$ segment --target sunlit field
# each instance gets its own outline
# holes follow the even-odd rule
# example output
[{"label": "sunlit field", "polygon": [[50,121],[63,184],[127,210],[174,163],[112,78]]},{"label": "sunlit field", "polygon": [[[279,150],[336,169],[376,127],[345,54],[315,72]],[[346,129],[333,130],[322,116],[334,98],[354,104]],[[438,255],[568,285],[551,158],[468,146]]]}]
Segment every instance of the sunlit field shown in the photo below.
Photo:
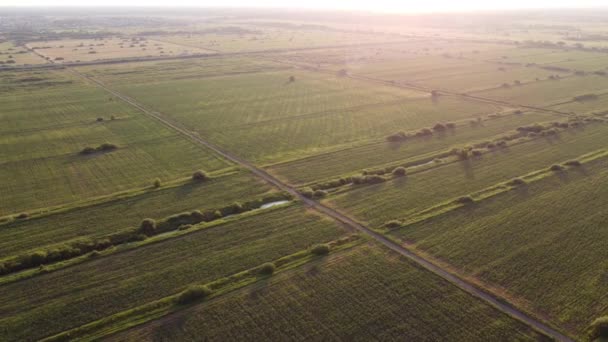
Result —
[{"label": "sunlit field", "polygon": [[223,341],[262,340],[563,341],[605,341],[608,329],[606,200],[608,139],[608,11],[556,10],[429,15],[261,9],[148,9],[42,10],[0,10],[0,341]]}]

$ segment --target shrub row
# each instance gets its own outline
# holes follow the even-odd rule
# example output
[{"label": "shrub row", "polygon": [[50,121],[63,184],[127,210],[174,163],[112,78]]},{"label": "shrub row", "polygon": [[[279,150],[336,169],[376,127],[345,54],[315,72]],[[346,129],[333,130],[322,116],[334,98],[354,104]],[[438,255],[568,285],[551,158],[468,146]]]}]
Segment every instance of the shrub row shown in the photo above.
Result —
[{"label": "shrub row", "polygon": [[209,222],[223,217],[257,209],[265,203],[291,199],[291,195],[284,193],[276,193],[257,200],[242,203],[234,203],[228,206],[215,210],[207,210],[202,212],[198,210],[170,216],[162,220],[144,219],[138,228],[115,233],[103,238],[95,239],[83,239],[47,250],[41,250],[18,256],[0,264],[0,275],[12,273],[27,269],[65,260],[84,255],[94,251],[100,251],[126,243],[144,240],[148,237],[178,229],[188,229],[191,225],[203,222]]},{"label": "shrub row", "polygon": [[455,123],[448,122],[450,123],[439,123],[435,124],[432,128],[423,128],[415,132],[410,132],[408,133],[401,131],[390,135],[385,139],[390,142],[398,142],[407,140],[412,138],[416,138],[432,136],[436,132],[444,132],[448,130],[452,130],[456,128]]}]

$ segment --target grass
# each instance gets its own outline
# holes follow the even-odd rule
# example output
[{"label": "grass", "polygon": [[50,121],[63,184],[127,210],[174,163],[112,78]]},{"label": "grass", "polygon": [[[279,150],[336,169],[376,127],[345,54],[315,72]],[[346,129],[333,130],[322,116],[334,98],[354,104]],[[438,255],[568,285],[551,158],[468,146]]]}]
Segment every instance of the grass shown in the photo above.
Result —
[{"label": "grass", "polygon": [[324,339],[330,336],[334,339],[429,340],[543,340],[541,336],[509,317],[498,312],[445,282],[399,258],[374,246],[361,246],[306,266],[301,269],[275,277],[248,290],[236,292],[198,306],[192,310],[119,335],[119,339],[134,340],[226,340],[258,339],[279,340],[291,339],[306,340]]},{"label": "grass", "polygon": [[532,171],[548,168],[551,164],[565,161],[577,157],[585,152],[593,151],[605,147],[607,126],[600,124],[586,127],[582,130],[569,130],[560,134],[558,138],[542,138],[509,147],[508,149],[486,154],[481,157],[449,164],[413,175],[376,185],[356,187],[350,191],[328,198],[330,204],[341,209],[373,227],[379,227],[386,222],[395,219],[401,219],[439,203],[478,191],[500,182],[504,182]]},{"label": "grass", "polygon": [[213,209],[222,207],[238,201],[246,201],[273,191],[270,187],[245,171],[214,178],[205,183],[195,183],[188,180],[156,190],[152,190],[123,199],[103,201],[49,215],[27,220],[17,220],[0,226],[0,259],[28,251],[84,238],[94,238],[104,236],[124,229],[137,227],[143,218],[160,219],[175,214],[196,209]]},{"label": "grass", "polygon": [[[92,260],[78,265],[14,283],[0,286],[0,325],[4,326],[0,334],[0,339],[5,340],[37,339],[60,332],[141,304],[179,292],[192,283],[205,283],[244,270],[298,251],[320,242],[330,241],[342,235],[343,231],[332,221],[310,214],[300,207],[291,207],[262,213],[162,242]],[[34,330],[25,327],[37,326]]]},{"label": "grass", "polygon": [[511,116],[485,121],[482,126],[471,127],[467,121],[459,123],[453,134],[436,135],[427,139],[413,140],[402,143],[389,143],[384,139],[360,146],[334,152],[318,154],[309,157],[269,166],[271,172],[284,178],[292,184],[304,184],[358,171],[389,163],[394,163],[401,160],[417,159],[421,156],[445,150],[452,146],[466,144],[473,141],[491,137],[527,124],[549,120],[550,116],[534,113],[527,113],[520,116]]},{"label": "grass", "polygon": [[608,237],[602,221],[606,214],[604,203],[608,193],[602,185],[608,180],[607,159],[603,158],[586,164],[580,168],[571,168],[563,174],[557,174],[527,185],[524,190],[508,192],[494,198],[483,201],[474,206],[449,213],[394,231],[391,235],[408,242],[410,246],[438,258],[469,275],[504,291],[518,302],[541,313],[558,325],[564,327],[582,338],[586,327],[596,318],[606,314],[608,299],[605,289],[607,279],[605,269],[608,256],[604,243]]},{"label": "grass", "polygon": [[[211,171],[227,168],[230,164],[204,148],[187,140],[118,100],[113,99],[100,89],[82,82],[65,72],[59,73],[40,73],[37,78],[48,78],[51,85],[33,85],[25,87],[20,80],[33,78],[29,72],[12,81],[15,91],[0,97],[0,106],[3,110],[0,116],[4,124],[0,130],[3,148],[0,152],[0,178],[7,180],[1,184],[0,216],[57,205],[149,185],[151,180],[157,177],[167,180],[183,177],[200,168]],[[85,156],[78,154],[85,146],[96,146],[107,142],[115,144],[120,147],[113,152]],[[72,83],[57,85],[58,80],[66,80]],[[22,113],[30,113],[25,120]],[[97,122],[98,117],[105,118],[102,122]]]}]

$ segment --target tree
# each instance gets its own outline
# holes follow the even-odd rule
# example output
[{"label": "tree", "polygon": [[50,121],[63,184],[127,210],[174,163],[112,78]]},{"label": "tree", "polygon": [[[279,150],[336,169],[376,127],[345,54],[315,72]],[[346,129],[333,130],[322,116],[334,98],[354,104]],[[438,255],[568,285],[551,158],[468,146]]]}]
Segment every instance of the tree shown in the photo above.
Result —
[{"label": "tree", "polygon": [[395,168],[392,172],[393,175],[397,177],[402,177],[406,175],[407,173],[407,172],[406,168],[400,166],[400,167]]},{"label": "tree", "polygon": [[314,246],[313,246],[311,250],[311,253],[315,255],[322,256],[329,254],[330,250],[330,246],[327,244],[318,244]]},{"label": "tree", "polygon": [[262,275],[266,275],[268,276],[272,275],[275,271],[276,267],[275,267],[274,263],[269,262],[264,264],[258,269],[258,273]]},{"label": "tree", "polygon": [[161,180],[158,178],[156,178],[153,182],[153,187],[155,188],[159,188],[161,185]]},{"label": "tree", "polygon": [[210,295],[212,292],[207,286],[199,285],[189,286],[185,291],[181,292],[177,299],[177,303],[181,305],[189,304],[203,299]]},{"label": "tree", "polygon": [[146,235],[149,236],[154,235],[156,228],[156,221],[152,219],[148,218],[143,220],[142,221],[140,225],[140,231]]}]

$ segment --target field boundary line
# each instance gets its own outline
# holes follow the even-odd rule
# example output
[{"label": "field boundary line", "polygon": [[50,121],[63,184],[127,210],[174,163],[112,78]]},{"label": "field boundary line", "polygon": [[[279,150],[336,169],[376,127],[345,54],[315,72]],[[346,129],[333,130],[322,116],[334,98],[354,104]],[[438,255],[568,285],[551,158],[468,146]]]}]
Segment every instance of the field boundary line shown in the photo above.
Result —
[{"label": "field boundary line", "polygon": [[423,268],[444,279],[462,290],[494,307],[500,311],[513,317],[533,328],[559,341],[574,341],[573,339],[546,324],[537,318],[519,309],[511,303],[470,283],[456,275],[444,269],[391,240],[330,207],[305,197],[295,189],[276,178],[265,171],[260,169],[244,159],[233,154],[200,137],[197,133],[191,131],[165,118],[163,114],[148,109],[135,100],[112,89],[96,79],[85,75],[74,69],[69,69],[78,75],[96,84],[108,92],[137,108],[143,112],[181,133],[185,136],[207,147],[227,159],[246,168],[266,181],[284,191],[288,192],[308,206],[346,225],[350,226],[380,243],[386,247],[409,259]]}]

